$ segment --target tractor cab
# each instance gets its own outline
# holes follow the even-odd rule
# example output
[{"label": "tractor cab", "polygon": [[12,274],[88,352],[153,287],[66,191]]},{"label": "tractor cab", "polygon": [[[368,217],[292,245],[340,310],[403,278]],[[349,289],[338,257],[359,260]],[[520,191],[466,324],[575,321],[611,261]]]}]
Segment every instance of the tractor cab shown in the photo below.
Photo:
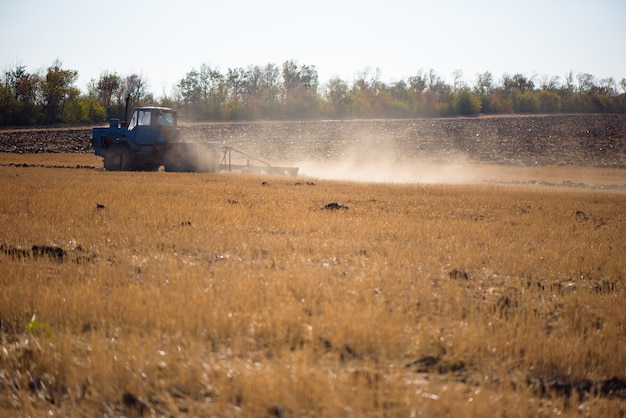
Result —
[{"label": "tractor cab", "polygon": [[158,107],[142,107],[135,109],[127,128],[128,132],[127,136],[134,138],[137,145],[144,145],[174,141],[178,139],[177,117],[176,112],[168,108]]}]

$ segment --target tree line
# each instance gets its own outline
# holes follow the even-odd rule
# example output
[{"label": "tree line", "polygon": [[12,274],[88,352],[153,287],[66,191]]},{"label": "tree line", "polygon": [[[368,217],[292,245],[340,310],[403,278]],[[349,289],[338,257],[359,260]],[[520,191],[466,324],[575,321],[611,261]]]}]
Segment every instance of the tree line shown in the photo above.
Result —
[{"label": "tree line", "polygon": [[316,66],[302,65],[291,59],[281,64],[251,65],[246,68],[230,68],[224,73],[205,64],[191,70],[180,79],[170,93],[156,99],[149,90],[148,80],[137,74],[125,75],[104,71],[97,80],[92,79],[84,92],[77,88],[78,71],[64,68],[61,61],[55,60],[45,71],[29,72],[24,65],[16,65],[0,73],[0,126],[29,126],[49,124],[100,123],[106,121],[107,110],[123,120],[127,96],[133,106],[154,105],[174,108],[187,121],[233,121],[267,119],[364,118],[397,118],[467,116],[482,114],[626,112],[626,77],[617,82],[614,78],[598,79],[590,73],[568,74],[564,76],[529,76],[520,73],[506,74],[496,81],[490,72],[479,73],[472,83],[464,82],[462,71],[455,71],[452,83],[448,83],[434,70],[420,70],[405,80],[390,82],[381,81],[380,71],[362,70],[351,82],[336,77],[321,85]]}]

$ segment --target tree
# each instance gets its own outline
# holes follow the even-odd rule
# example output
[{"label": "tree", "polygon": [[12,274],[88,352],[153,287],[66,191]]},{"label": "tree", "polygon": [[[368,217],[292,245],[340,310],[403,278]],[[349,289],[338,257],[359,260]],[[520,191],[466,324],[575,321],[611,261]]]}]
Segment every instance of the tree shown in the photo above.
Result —
[{"label": "tree", "polygon": [[421,69],[416,75],[409,77],[408,82],[411,91],[419,94],[423,93],[427,86],[427,80]]},{"label": "tree", "polygon": [[75,93],[73,84],[77,81],[78,72],[74,70],[66,70],[62,68],[62,64],[59,60],[55,60],[47,70],[46,76],[42,83],[44,121],[47,123],[54,123],[62,121],[63,108],[67,100]]},{"label": "tree", "polygon": [[275,117],[279,115],[278,109],[283,92],[281,84],[281,70],[277,65],[270,63],[263,67],[255,68],[255,77],[257,84],[257,103],[261,117]]},{"label": "tree", "polygon": [[493,77],[490,72],[486,71],[486,72],[477,75],[475,84],[474,89],[474,93],[484,97],[487,93],[492,93],[494,89],[493,82]]},{"label": "tree", "polygon": [[122,78],[116,73],[111,73],[104,71],[95,85],[95,90],[96,96],[102,105],[109,108],[113,103],[113,98],[117,99],[115,103],[117,105],[121,105],[121,91],[123,87],[122,82]]},{"label": "tree", "polygon": [[14,113],[18,106],[18,101],[14,98],[10,89],[4,85],[0,85],[0,126],[3,126],[12,124],[14,120]]},{"label": "tree", "polygon": [[599,81],[596,89],[597,93],[609,96],[610,97],[614,97],[618,95],[617,88],[617,84],[612,76],[608,78],[604,78]]},{"label": "tree", "polygon": [[290,117],[298,117],[311,116],[319,111],[319,105],[317,93],[318,81],[318,75],[315,66],[301,65],[300,67],[295,61],[291,60],[284,63],[282,72],[285,95],[284,101],[285,107],[285,113]]},{"label": "tree", "polygon": [[[350,90],[351,100],[351,108],[350,112],[355,116],[360,117],[369,117],[374,116],[375,111],[373,109],[384,109],[389,100],[388,95],[381,95],[386,89],[385,83],[381,82],[381,71],[378,67],[372,75],[370,68],[366,68],[358,73],[354,81]],[[376,103],[382,101],[385,103]]]},{"label": "tree", "polygon": [[86,100],[83,100],[80,96],[80,89],[72,87],[68,90],[66,103],[64,105],[62,110],[61,121],[69,123],[78,123],[89,122],[90,113]]},{"label": "tree", "polygon": [[316,67],[305,65],[299,66],[294,60],[290,60],[283,63],[282,73],[284,86],[287,93],[291,90],[299,87],[303,87],[309,90],[316,90],[318,85],[318,76]]},{"label": "tree", "polygon": [[280,75],[281,73],[279,68],[275,64],[269,63],[263,68],[261,82],[262,87],[262,91],[266,97],[267,101],[270,103],[275,103],[280,96],[281,91]]},{"label": "tree", "polygon": [[543,90],[554,92],[559,90],[559,77],[557,76],[553,76],[543,75],[540,81],[540,88]]},{"label": "tree", "polygon": [[226,75],[226,83],[227,83],[229,99],[236,102],[245,102],[245,97],[246,90],[245,88],[248,82],[248,73],[242,68],[237,68],[231,69],[229,68]]},{"label": "tree", "polygon": [[248,82],[248,74],[244,68],[235,68],[233,69],[228,69],[224,82],[225,84],[225,94],[227,98],[223,115],[224,118],[230,120],[236,120],[248,118],[250,117],[250,99],[246,92],[246,86]]},{"label": "tree", "polygon": [[414,116],[417,110],[417,101],[411,92],[408,85],[403,79],[394,83],[388,90],[393,100],[391,112],[391,116],[396,117],[409,117]]},{"label": "tree", "polygon": [[574,80],[574,76],[572,71],[570,71],[565,77],[565,84],[562,88],[562,92],[567,93],[573,93],[575,89]]},{"label": "tree", "polygon": [[221,119],[223,105],[227,95],[227,89],[224,81],[225,79],[217,68],[214,69],[204,63],[200,68],[199,77],[200,75],[200,85],[202,90],[203,100],[203,114],[205,114],[207,118],[212,120]]},{"label": "tree", "polygon": [[555,91],[547,89],[543,89],[536,94],[539,105],[539,111],[543,113],[555,113],[561,111],[561,99],[559,95]]},{"label": "tree", "polygon": [[436,72],[434,69],[430,69],[426,77],[427,81],[427,90],[424,95],[422,111],[427,116],[442,116],[450,114],[453,110],[452,107],[452,87],[446,83]]},{"label": "tree", "polygon": [[502,84],[504,87],[505,91],[510,92],[515,89],[522,93],[529,91],[533,91],[535,87],[534,82],[532,77],[530,78],[520,73],[512,75],[504,74],[502,80]]},{"label": "tree", "polygon": [[300,84],[298,67],[296,61],[290,60],[283,63],[283,67],[282,72],[284,86],[287,94],[288,95],[290,91],[296,88]]},{"label": "tree", "polygon": [[593,75],[588,73],[580,73],[576,76],[578,83],[578,92],[585,94],[594,92],[595,88],[596,88],[595,83],[595,79]]},{"label": "tree", "polygon": [[5,109],[10,110],[10,117],[6,113],[3,119],[5,124],[24,125],[31,125],[37,123],[41,117],[41,76],[37,74],[32,74],[28,73],[25,66],[17,65],[13,68],[7,69],[4,74],[3,80],[3,84],[5,88],[3,95],[9,95],[12,100],[5,98],[4,103]]},{"label": "tree", "polygon": [[534,113],[538,111],[539,107],[539,102],[537,98],[532,91],[528,90],[523,92],[518,89],[516,89],[510,94],[514,112],[519,113]]},{"label": "tree", "polygon": [[131,74],[125,78],[124,83],[124,96],[129,96],[132,103],[136,104],[141,104],[141,100],[146,94],[148,87],[148,82],[142,76],[135,74]]},{"label": "tree", "polygon": [[22,65],[16,65],[16,67],[5,70],[4,79],[4,83],[5,88],[7,88],[9,92],[16,100],[20,100],[20,85],[23,79],[29,75],[26,71],[26,67]]},{"label": "tree", "polygon": [[347,84],[344,80],[335,77],[328,81],[324,88],[324,96],[327,106],[327,111],[330,116],[336,118],[342,118],[347,116],[348,110],[351,105],[351,97],[349,93],[349,88]]},{"label": "tree", "polygon": [[464,89],[468,86],[467,85],[463,79],[463,71],[459,69],[453,71],[453,91],[455,92],[459,90]]},{"label": "tree", "polygon": [[184,78],[179,81],[178,86],[182,95],[183,100],[187,103],[193,103],[199,101],[200,96],[199,77],[197,70],[193,69],[186,74]]},{"label": "tree", "polygon": [[453,98],[453,107],[455,111],[459,114],[466,116],[473,115],[480,113],[482,105],[481,98],[475,94],[471,92],[469,88],[465,87],[459,91],[454,93]]}]

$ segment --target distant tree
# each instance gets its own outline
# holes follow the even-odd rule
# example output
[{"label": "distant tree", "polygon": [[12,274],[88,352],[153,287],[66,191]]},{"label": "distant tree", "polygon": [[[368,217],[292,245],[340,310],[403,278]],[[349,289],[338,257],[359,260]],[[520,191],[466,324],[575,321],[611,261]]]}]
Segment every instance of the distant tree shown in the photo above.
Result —
[{"label": "distant tree", "polygon": [[209,108],[212,120],[221,120],[223,116],[223,109],[228,97],[228,90],[229,90],[226,79],[217,68],[211,68],[207,66],[206,69],[210,88],[209,89]]},{"label": "distant tree", "polygon": [[[283,90],[280,68],[273,64],[267,64],[266,66],[254,65],[250,65],[245,72],[239,70],[235,72],[231,72],[227,80],[237,80],[237,92],[244,98],[246,113],[248,117],[252,119],[277,117],[280,113],[279,108]],[[234,85],[228,83],[231,92]]]},{"label": "distant tree", "polygon": [[604,78],[599,81],[596,89],[597,93],[605,95],[610,97],[614,97],[618,95],[618,91],[617,84],[612,76],[608,78]]},{"label": "distant tree", "polygon": [[66,123],[84,123],[90,121],[90,112],[88,106],[88,101],[80,97],[80,89],[73,87],[68,90],[66,101],[62,110],[61,120]]},{"label": "distant tree", "polygon": [[361,117],[369,117],[373,116],[372,112],[372,108],[376,103],[377,97],[382,88],[382,84],[380,81],[380,71],[378,68],[372,76],[371,71],[368,67],[357,73],[357,75],[350,90],[351,99],[349,112],[350,112],[352,116]]},{"label": "distant tree", "polygon": [[6,89],[5,93],[12,97],[10,106],[5,101],[5,106],[9,106],[11,117],[4,116],[5,124],[22,125],[31,125],[41,121],[41,87],[42,79],[40,75],[28,73],[25,66],[17,65],[13,68],[10,68],[5,71],[2,83]]},{"label": "distant tree", "polygon": [[0,85],[0,126],[10,125],[14,123],[14,114],[18,106],[19,102],[14,98],[10,89],[4,85]]},{"label": "distant tree", "polygon": [[529,91],[533,91],[535,87],[534,82],[532,77],[528,77],[520,73],[518,73],[511,76],[508,74],[504,74],[502,80],[502,84],[506,92],[510,92],[515,89],[522,93]]},{"label": "distant tree", "polygon": [[424,103],[422,109],[425,116],[445,116],[453,113],[452,96],[452,87],[441,78],[434,69],[430,69],[427,76],[427,90],[424,96]]},{"label": "distant tree", "polygon": [[488,113],[501,114],[512,113],[514,112],[512,101],[509,96],[504,87],[496,87],[493,92],[488,94],[482,98],[482,109],[483,113]]},{"label": "distant tree", "polygon": [[410,117],[415,115],[418,107],[418,103],[411,91],[405,80],[401,80],[394,83],[388,90],[393,100],[391,115],[395,117]]},{"label": "distant tree", "polygon": [[553,90],[549,89],[542,89],[536,93],[536,97],[538,102],[538,111],[542,113],[556,113],[561,111],[561,98],[557,92]]},{"label": "distant tree", "polygon": [[237,68],[231,69],[229,68],[226,75],[226,80],[228,88],[228,94],[231,101],[240,102],[244,102],[245,100],[246,86],[248,82],[248,74],[246,70],[242,68]]},{"label": "distant tree", "polygon": [[[96,96],[100,102],[105,107],[109,107],[113,104],[120,105],[122,101],[121,98],[121,92],[123,88],[122,79],[116,72],[112,73],[105,71],[101,75],[94,87]],[[113,99],[117,99],[114,103]]]},{"label": "distant tree", "polygon": [[437,85],[442,83],[443,81],[435,70],[431,68],[432,69],[429,69],[426,75],[427,87],[428,90],[433,90],[433,88]]},{"label": "distant tree", "polygon": [[13,68],[5,69],[3,80],[4,87],[8,89],[9,93],[17,100],[20,100],[20,85],[23,79],[28,76],[25,66],[21,65],[17,65]]},{"label": "distant tree", "polygon": [[76,90],[73,85],[76,81],[78,76],[78,72],[74,70],[69,70],[63,69],[61,61],[55,60],[50,67],[48,67],[46,75],[42,82],[44,122],[49,123],[62,122],[63,108],[67,100],[76,96]]},{"label": "distant tree", "polygon": [[559,81],[559,77],[557,76],[553,76],[545,75],[541,77],[541,79],[539,85],[542,90],[550,91],[553,92],[558,91],[560,86]]},{"label": "distant tree", "polygon": [[311,117],[318,113],[319,109],[319,102],[317,93],[318,83],[318,74],[315,66],[304,65],[300,66],[293,60],[289,60],[284,63],[282,72],[285,96],[284,99],[285,111],[286,117]]},{"label": "distant tree", "polygon": [[564,82],[565,84],[560,89],[562,94],[569,94],[574,93],[575,89],[574,78],[573,72],[571,70],[564,78]]},{"label": "distant tree", "polygon": [[292,60],[290,60],[283,63],[282,72],[284,86],[287,94],[292,90],[296,88],[300,83],[298,66],[296,62]]},{"label": "distant tree", "polygon": [[594,105],[592,111],[597,112],[611,112],[613,105],[613,100],[611,96],[605,94],[599,93],[595,93],[591,95],[591,103]]},{"label": "distant tree", "polygon": [[261,68],[260,67],[259,90],[257,96],[258,100],[257,103],[259,107],[260,115],[263,118],[273,118],[279,116],[280,99],[283,95],[283,91],[280,68],[275,64],[270,63]]},{"label": "distant tree", "polygon": [[513,107],[513,111],[516,113],[534,113],[538,112],[539,108],[539,102],[537,98],[533,92],[529,90],[523,91],[516,89],[510,94]]},{"label": "distant tree", "polygon": [[584,94],[589,93],[593,93],[596,87],[595,83],[595,79],[593,75],[588,73],[580,73],[576,76],[578,83],[578,92]]},{"label": "distant tree", "polygon": [[453,71],[453,91],[455,92],[466,88],[467,86],[466,82],[463,79],[463,71],[459,69]]},{"label": "distant tree", "polygon": [[246,87],[248,83],[248,72],[242,68],[229,68],[224,80],[225,86],[226,101],[223,113],[223,117],[228,120],[234,120],[247,119],[251,118],[251,104],[250,97],[246,92]]},{"label": "distant tree", "polygon": [[408,84],[410,89],[413,93],[417,93],[419,94],[423,93],[426,89],[427,85],[427,80],[421,69],[417,74],[408,78]]},{"label": "distant tree", "polygon": [[139,75],[133,73],[125,78],[123,84],[123,88],[124,96],[130,96],[131,103],[135,105],[142,104],[142,99],[147,93],[149,85],[146,79]]},{"label": "distant tree", "polygon": [[493,92],[494,87],[493,84],[493,76],[489,71],[477,75],[475,84],[473,89],[474,93],[479,95],[484,96],[489,93]]},{"label": "distant tree", "polygon": [[126,97],[130,98],[132,106],[157,104],[185,111],[185,116],[192,120],[234,120],[330,117],[435,117],[484,113],[626,112],[626,78],[618,80],[611,77],[599,79],[588,73],[573,74],[572,70],[562,78],[546,75],[504,74],[500,83],[495,84],[491,72],[477,74],[474,83],[465,83],[461,70],[454,70],[452,84],[448,84],[434,69],[420,70],[408,79],[387,83],[382,81],[380,68],[373,72],[368,68],[358,73],[350,84],[338,78],[331,79],[320,89],[317,68],[312,65],[301,65],[294,60],[285,61],[281,66],[271,64],[229,69],[225,75],[205,64],[187,73],[173,88],[169,97],[164,91],[162,97],[154,98],[145,79],[137,74],[124,76],[106,71],[96,80],[91,80],[85,96],[74,86],[78,72],[64,69],[60,60],[55,60],[47,70],[31,73],[21,64],[10,67],[0,73],[0,125],[28,125],[59,122],[76,123],[104,121],[105,107],[112,107],[112,116],[123,119]]},{"label": "distant tree", "polygon": [[329,80],[324,87],[324,98],[327,105],[326,111],[330,117],[337,118],[345,118],[351,105],[351,97],[349,93],[349,88],[347,84],[344,80],[335,77]]},{"label": "distant tree", "polygon": [[452,105],[456,113],[466,116],[473,115],[480,113],[482,106],[481,98],[477,95],[471,92],[469,88],[466,87],[454,93],[452,101]]},{"label": "distant tree", "polygon": [[179,94],[180,94],[185,111],[185,116],[191,120],[198,120],[200,113],[200,105],[202,98],[202,90],[200,76],[197,70],[193,69],[188,72],[184,78],[179,81],[177,85]]},{"label": "distant tree", "polygon": [[263,71],[261,66],[257,65],[250,65],[247,70],[247,82],[245,86],[245,92],[248,96],[256,98],[260,93],[262,89],[262,85]]}]

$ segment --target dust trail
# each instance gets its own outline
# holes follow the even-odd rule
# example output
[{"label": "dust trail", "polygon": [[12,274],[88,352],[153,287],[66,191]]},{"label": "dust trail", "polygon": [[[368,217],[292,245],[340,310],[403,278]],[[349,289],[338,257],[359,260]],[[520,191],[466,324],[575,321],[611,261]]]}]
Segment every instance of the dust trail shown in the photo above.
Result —
[{"label": "dust trail", "polygon": [[415,151],[403,151],[398,142],[403,135],[383,130],[367,130],[356,131],[348,138],[341,138],[334,141],[321,140],[312,142],[317,146],[313,150],[324,149],[324,156],[310,152],[311,159],[304,158],[298,163],[300,175],[319,179],[332,180],[383,183],[443,183],[454,184],[480,182],[479,169],[468,162],[467,156],[457,149],[438,149],[420,150],[419,155],[415,155]]},{"label": "dust trail", "polygon": [[381,183],[425,183],[458,184],[477,183],[481,181],[480,171],[478,167],[466,163],[462,161],[448,162],[435,162],[423,160],[413,160],[415,161],[393,162],[384,161],[372,162],[354,162],[350,161],[336,162],[300,162],[298,165],[300,169],[299,173],[303,176],[328,180],[338,180]]}]

